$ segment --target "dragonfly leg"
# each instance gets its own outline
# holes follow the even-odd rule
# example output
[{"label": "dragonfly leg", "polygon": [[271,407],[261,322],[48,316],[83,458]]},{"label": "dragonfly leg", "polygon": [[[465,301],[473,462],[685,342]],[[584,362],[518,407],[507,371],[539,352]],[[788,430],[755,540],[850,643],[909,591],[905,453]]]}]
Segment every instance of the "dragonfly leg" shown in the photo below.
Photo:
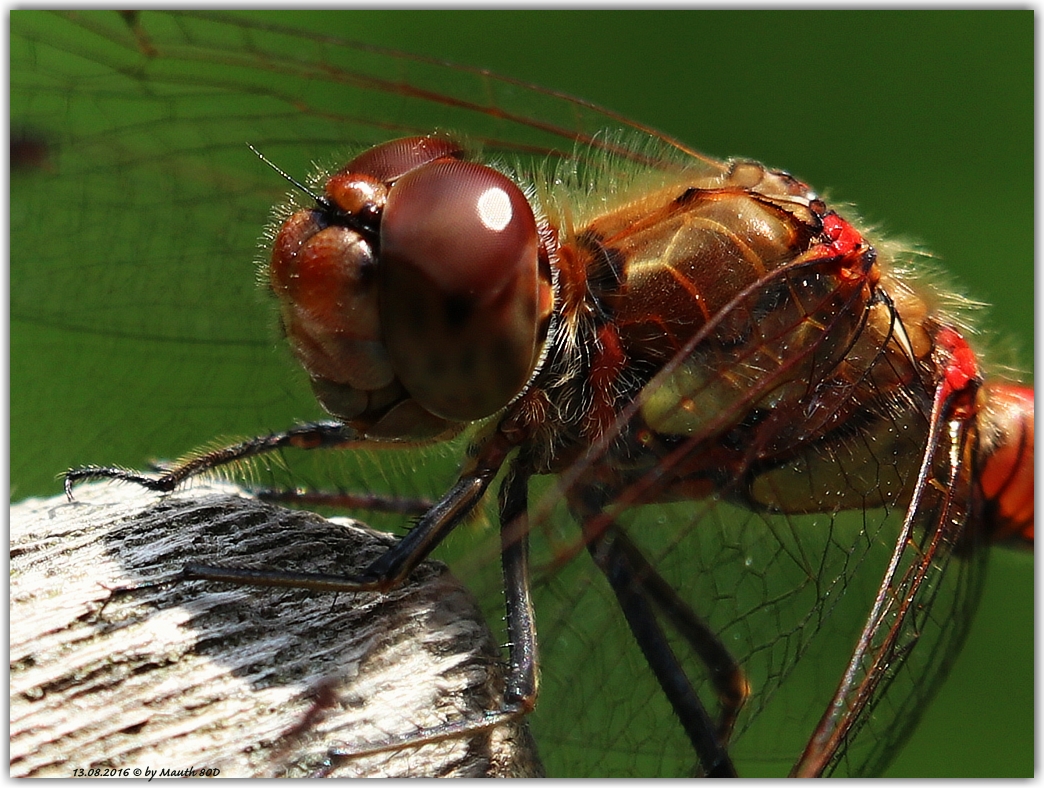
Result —
[{"label": "dragonfly leg", "polygon": [[195,564],[186,565],[181,576],[185,579],[199,579],[245,585],[288,587],[330,592],[382,591],[398,586],[472,510],[482,498],[512,447],[506,439],[498,434],[482,446],[471,467],[438,502],[427,511],[401,540],[376,559],[358,576],[229,568]]},{"label": "dragonfly leg", "polygon": [[164,492],[172,491],[185,480],[223,466],[286,448],[312,449],[323,448],[345,448],[359,441],[356,431],[341,422],[315,422],[265,436],[261,436],[197,455],[168,469],[157,476],[150,476],[123,468],[96,466],[85,466],[71,469],[64,474],[64,484],[67,497],[71,500],[73,487],[80,482],[96,479],[107,479],[133,483],[153,491]]},{"label": "dragonfly leg", "polygon": [[509,671],[506,683],[506,700],[508,704],[516,704],[527,713],[536,704],[538,653],[535,621],[531,594],[529,568],[529,545],[525,519],[527,508],[529,475],[519,470],[519,464],[515,463],[501,486],[500,505],[502,559],[507,627],[509,638]]},{"label": "dragonfly leg", "polygon": [[[480,500],[514,445],[501,433],[496,433],[478,447],[476,456],[452,488],[435,504],[427,509],[407,535],[376,560],[360,576],[231,568],[187,563],[180,579],[199,579],[243,585],[286,587],[335,592],[382,591],[399,585],[468,514]],[[131,482],[155,491],[171,491],[184,480],[220,466],[288,447],[303,449],[344,448],[358,441],[355,430],[339,422],[317,422],[270,435],[256,438],[206,453],[180,464],[155,478],[124,469],[90,466],[69,470],[65,476],[66,495],[71,498],[74,484],[90,479],[104,478]]]},{"label": "dragonfly leg", "polygon": [[723,744],[727,744],[739,713],[750,693],[750,686],[742,669],[719,638],[655,569],[627,536],[618,532],[614,534],[615,547],[623,554],[634,571],[634,582],[638,584],[650,600],[684,638],[706,666],[721,705],[721,717],[718,724],[718,737]]},{"label": "dragonfly leg", "polygon": [[525,527],[529,474],[520,470],[520,463],[514,462],[501,486],[499,502],[501,527],[502,563],[505,591],[506,622],[509,635],[509,655],[508,674],[505,680],[504,701],[500,708],[489,710],[479,717],[467,718],[397,736],[364,749],[334,747],[327,751],[330,769],[340,761],[380,752],[482,733],[496,727],[516,721],[533,710],[537,693],[537,642],[529,579],[528,536]]},{"label": "dragonfly leg", "polygon": [[[737,775],[723,740],[717,732],[722,725],[715,725],[670,646],[666,636],[655,615],[652,603],[662,604],[661,594],[650,590],[644,570],[650,567],[633,546],[613,528],[601,528],[588,536],[588,550],[612,587],[634,637],[672,707],[682,724],[707,776],[726,777]],[[681,614],[667,615],[672,621]]]},{"label": "dragonfly leg", "polygon": [[[164,492],[171,491],[187,479],[214,469],[285,448],[312,449],[329,449],[348,448],[360,442],[354,429],[338,422],[317,422],[298,426],[286,431],[256,438],[204,453],[176,465],[154,467],[158,476],[148,476],[122,468],[91,466],[72,469],[65,474],[65,491],[71,499],[72,488],[78,483],[92,479],[109,479],[134,483],[152,490]],[[360,509],[412,516],[424,514],[433,504],[427,499],[368,493],[267,488],[249,488],[257,498],[268,502],[312,506],[326,506],[339,509]]]},{"label": "dragonfly leg", "polygon": [[286,489],[270,488],[249,488],[250,492],[259,499],[267,502],[303,506],[320,506],[343,510],[354,509],[410,516],[420,516],[427,512],[433,505],[432,501],[422,498],[411,498],[373,493],[362,493],[346,491]]}]

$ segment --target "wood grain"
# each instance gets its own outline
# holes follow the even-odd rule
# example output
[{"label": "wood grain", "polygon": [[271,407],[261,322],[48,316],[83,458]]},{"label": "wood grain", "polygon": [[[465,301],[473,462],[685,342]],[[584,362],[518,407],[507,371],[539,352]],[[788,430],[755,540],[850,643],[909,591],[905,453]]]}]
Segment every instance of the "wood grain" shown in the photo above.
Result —
[{"label": "wood grain", "polygon": [[327,771],[333,776],[535,776],[542,772],[525,724],[504,725],[490,732],[328,763],[328,748],[341,742],[357,747],[498,707],[504,668],[492,634],[469,593],[439,563],[425,562],[406,586],[388,594],[325,594],[173,580],[185,562],[351,573],[385,549],[392,537],[363,527],[261,503],[228,486],[200,486],[164,497],[128,486],[98,484],[76,488],[76,501],[31,499],[11,508],[11,775],[16,776],[74,776],[76,769],[180,770],[217,768],[221,776],[292,776]]}]

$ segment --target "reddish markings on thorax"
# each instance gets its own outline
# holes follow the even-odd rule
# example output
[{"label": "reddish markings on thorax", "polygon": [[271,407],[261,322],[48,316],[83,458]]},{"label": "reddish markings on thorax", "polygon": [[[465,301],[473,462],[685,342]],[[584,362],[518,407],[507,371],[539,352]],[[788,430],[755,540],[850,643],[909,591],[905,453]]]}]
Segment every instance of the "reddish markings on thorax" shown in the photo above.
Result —
[{"label": "reddish markings on thorax", "polygon": [[593,398],[584,432],[593,437],[601,435],[611,427],[619,410],[616,393],[619,389],[617,382],[626,365],[626,356],[621,346],[617,329],[608,323],[598,328],[595,341],[596,351],[592,359],[589,377]]}]

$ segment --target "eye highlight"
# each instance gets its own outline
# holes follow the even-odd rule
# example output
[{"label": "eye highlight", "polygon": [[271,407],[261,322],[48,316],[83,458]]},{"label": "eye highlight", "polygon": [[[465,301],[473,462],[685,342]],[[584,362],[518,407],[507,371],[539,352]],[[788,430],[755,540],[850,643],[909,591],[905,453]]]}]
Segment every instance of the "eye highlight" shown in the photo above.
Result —
[{"label": "eye highlight", "polygon": [[533,212],[517,184],[493,169],[470,162],[439,160],[405,174],[390,190],[381,225],[381,312],[385,341],[401,381],[411,396],[432,413],[454,421],[487,417],[508,403],[524,386],[539,354],[541,282],[538,263],[538,232]]}]

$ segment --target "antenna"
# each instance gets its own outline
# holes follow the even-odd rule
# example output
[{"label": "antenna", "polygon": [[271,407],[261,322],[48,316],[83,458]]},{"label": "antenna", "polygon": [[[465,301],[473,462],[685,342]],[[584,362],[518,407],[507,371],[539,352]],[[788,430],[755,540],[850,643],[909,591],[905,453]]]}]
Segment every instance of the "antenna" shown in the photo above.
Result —
[{"label": "antenna", "polygon": [[264,163],[299,190],[307,195],[311,198],[318,204],[324,206],[328,205],[328,200],[317,194],[281,169],[266,157],[257,149],[251,144],[247,142],[247,147]]}]

